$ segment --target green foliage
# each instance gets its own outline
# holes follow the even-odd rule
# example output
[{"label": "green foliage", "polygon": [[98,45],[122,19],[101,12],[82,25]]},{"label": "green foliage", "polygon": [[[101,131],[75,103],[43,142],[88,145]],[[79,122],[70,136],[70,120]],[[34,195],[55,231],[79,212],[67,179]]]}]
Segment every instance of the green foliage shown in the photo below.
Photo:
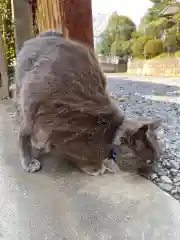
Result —
[{"label": "green foliage", "polygon": [[134,42],[132,38],[131,40],[127,41],[124,41],[121,48],[122,53],[120,54],[123,56],[130,56],[132,53],[132,46]]},{"label": "green foliage", "polygon": [[133,39],[126,41],[120,40],[122,41],[115,41],[111,46],[111,53],[113,56],[117,56],[121,57],[125,56],[129,56],[133,53],[132,52]]},{"label": "green foliage", "polygon": [[15,59],[15,47],[14,34],[12,18],[11,4],[11,0],[0,0],[0,27],[2,31],[5,44],[6,54],[8,66],[8,72],[11,76],[13,67],[12,69],[12,67]]},{"label": "green foliage", "polygon": [[180,57],[180,50],[176,52],[175,55],[176,57]]},{"label": "green foliage", "polygon": [[153,23],[151,22],[158,20],[160,18],[160,14],[161,12],[164,8],[166,6],[169,4],[169,0],[152,0],[153,6],[149,9],[148,10],[147,14],[142,18],[139,26],[139,31],[145,34],[146,33],[147,35],[147,32],[146,32],[149,27],[151,28],[158,24],[159,26],[159,24],[155,22],[152,27],[148,25]]},{"label": "green foliage", "polygon": [[111,34],[106,30],[100,35],[101,41],[98,45],[97,43],[96,50],[96,52],[101,54],[104,55],[109,55],[111,51],[111,46],[113,42],[113,40]]},{"label": "green foliage", "polygon": [[171,18],[179,25],[180,23],[180,12],[176,14]]},{"label": "green foliage", "polygon": [[129,18],[128,17],[119,15],[115,12],[116,13],[113,13],[109,19],[108,24],[106,30],[111,34],[112,38],[114,41],[118,39],[119,40],[127,40],[131,39],[132,32],[136,30],[136,27],[132,20]]},{"label": "green foliage", "polygon": [[[115,11],[110,18],[106,29],[101,36],[102,42],[97,46],[98,50],[101,54],[108,55],[110,54],[122,57],[131,55],[137,58],[147,58],[169,56],[174,52],[180,49],[180,12],[169,18],[161,16],[162,10],[169,4],[169,0],[151,0],[152,4],[152,8],[148,9],[147,13],[141,20],[139,28],[137,31],[134,23],[129,18],[124,16],[119,16]],[[165,53],[162,52],[165,51]]]},{"label": "green foliage", "polygon": [[161,0],[150,0],[152,3],[159,4],[163,1]]},{"label": "green foliage", "polygon": [[121,40],[117,40],[113,42],[111,46],[111,54],[114,56],[121,56],[121,52],[122,42]]},{"label": "green foliage", "polygon": [[[98,48],[101,54],[110,54],[122,57],[126,55],[126,56],[131,55],[137,58],[149,57],[155,57],[161,54],[164,49],[169,54],[176,51],[180,49],[180,12],[176,14],[170,19],[166,17],[161,16],[162,10],[169,4],[169,0],[151,0],[152,4],[152,8],[148,9],[147,13],[141,20],[140,25],[138,31],[136,31],[135,24],[127,17],[123,16],[119,16],[115,11],[110,18],[106,29],[101,37],[102,41]],[[178,30],[178,25],[179,27],[179,33]],[[148,41],[153,40],[155,41]]]},{"label": "green foliage", "polygon": [[101,35],[101,43],[97,45],[96,50],[97,52],[102,54],[104,55],[108,55],[112,53],[113,53],[113,55],[119,54],[117,55],[120,56],[123,54],[129,54],[130,49],[129,45],[130,43],[125,44],[125,42],[130,40],[132,37],[132,33],[136,30],[136,26],[135,25],[131,19],[125,16],[121,16],[114,12],[109,19],[108,24],[105,30]]},{"label": "green foliage", "polygon": [[166,38],[165,36],[164,47],[167,52],[175,52],[176,50],[176,34],[171,31],[172,32],[167,33]]},{"label": "green foliage", "polygon": [[166,33],[164,43],[164,47],[167,52],[175,52],[180,49],[180,33],[178,33],[176,27],[172,27],[174,28],[168,30]]},{"label": "green foliage", "polygon": [[142,33],[138,31],[139,32],[134,31],[134,33],[133,31],[131,36],[133,37],[131,38],[135,40],[144,34],[140,34]]},{"label": "green foliage", "polygon": [[156,59],[165,58],[171,56],[171,54],[164,52],[160,54],[155,57]]},{"label": "green foliage", "polygon": [[132,47],[132,55],[135,57],[139,58],[143,58],[144,56],[144,47],[148,41],[152,39],[151,37],[147,36],[142,36],[138,38],[137,39],[133,44]]},{"label": "green foliage", "polygon": [[[160,45],[158,46],[162,49],[162,44],[161,39],[163,42],[164,52],[165,50],[164,56],[170,55],[176,51],[180,49],[180,12],[179,12],[170,18],[160,16],[161,11],[169,4],[169,0],[151,0],[152,4],[153,3],[152,7],[148,10],[147,14],[141,19],[140,25],[138,30],[139,34],[151,36],[153,40],[158,40]],[[151,49],[152,42],[150,42],[146,47],[146,57],[152,57],[157,54],[159,53],[157,52],[156,54],[156,47],[158,48],[157,43],[156,44],[155,42],[156,46],[152,47],[154,49]],[[163,53],[158,56],[163,56]],[[150,52],[149,50],[150,47]]]},{"label": "green foliage", "polygon": [[146,58],[152,58],[162,53],[163,51],[163,42],[161,40],[157,39],[158,40],[150,40],[145,44],[144,49],[144,53]]},{"label": "green foliage", "polygon": [[156,20],[154,20],[148,24],[145,30],[145,33],[148,35],[153,37],[154,38],[161,38],[162,35],[164,31],[164,29],[167,29],[168,25],[168,20],[165,18],[160,18]]}]

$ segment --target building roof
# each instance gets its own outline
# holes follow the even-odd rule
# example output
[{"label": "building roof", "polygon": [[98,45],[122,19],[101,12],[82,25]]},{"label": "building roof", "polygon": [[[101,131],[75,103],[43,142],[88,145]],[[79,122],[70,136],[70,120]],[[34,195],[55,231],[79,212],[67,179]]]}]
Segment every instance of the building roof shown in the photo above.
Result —
[{"label": "building roof", "polygon": [[173,2],[171,3],[163,9],[160,13],[161,16],[172,16],[180,11],[180,3],[178,2]]}]

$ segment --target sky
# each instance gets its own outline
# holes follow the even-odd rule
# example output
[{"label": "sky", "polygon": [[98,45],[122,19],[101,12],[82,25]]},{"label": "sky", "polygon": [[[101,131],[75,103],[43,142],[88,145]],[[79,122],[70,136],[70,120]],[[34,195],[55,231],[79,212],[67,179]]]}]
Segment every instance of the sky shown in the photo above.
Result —
[{"label": "sky", "polygon": [[134,21],[136,25],[138,25],[142,16],[146,13],[149,7],[151,7],[151,2],[148,0],[92,0],[92,7],[93,13],[113,13],[111,12],[116,11],[121,15],[125,15],[129,17]]}]

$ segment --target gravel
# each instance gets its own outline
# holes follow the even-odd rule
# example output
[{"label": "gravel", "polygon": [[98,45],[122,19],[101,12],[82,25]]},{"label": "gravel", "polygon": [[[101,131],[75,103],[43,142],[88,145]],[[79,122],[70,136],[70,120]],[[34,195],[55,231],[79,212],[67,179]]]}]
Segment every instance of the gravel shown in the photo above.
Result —
[{"label": "gravel", "polygon": [[[126,115],[130,117],[153,118],[159,117],[163,119],[164,123],[158,133],[159,138],[163,139],[165,146],[164,153],[157,165],[154,173],[151,173],[150,180],[162,189],[172,195],[175,199],[180,200],[180,80],[179,83],[179,87],[171,84],[167,84],[171,82],[171,79],[164,78],[164,83],[158,83],[158,78],[156,83],[149,81],[149,79],[144,77],[143,81],[139,81],[131,79],[110,79],[108,83],[109,90],[111,94],[119,103],[120,108],[125,111]],[[122,97],[123,101],[120,101]]]}]

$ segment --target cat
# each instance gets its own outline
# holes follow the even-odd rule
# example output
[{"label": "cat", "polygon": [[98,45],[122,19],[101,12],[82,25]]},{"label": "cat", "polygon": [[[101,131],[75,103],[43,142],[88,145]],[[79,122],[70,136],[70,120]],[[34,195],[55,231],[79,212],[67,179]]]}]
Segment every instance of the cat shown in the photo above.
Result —
[{"label": "cat", "polygon": [[[162,124],[159,119],[146,122],[138,120],[128,119],[116,104],[110,96],[107,90],[107,81],[104,75],[92,49],[79,42],[65,39],[62,35],[55,32],[48,31],[43,33],[36,37],[25,42],[17,57],[15,72],[16,92],[15,98],[20,125],[19,134],[19,142],[21,163],[24,170],[32,173],[40,170],[41,166],[39,161],[35,159],[32,153],[32,147],[49,152],[58,152],[74,163],[81,171],[93,176],[105,173],[106,171],[115,172],[119,172],[119,165],[124,161],[128,161],[129,165],[136,164],[135,171],[152,168],[161,155],[160,146],[157,139],[155,130]],[[112,149],[120,152],[120,161],[117,163],[110,158],[109,154]]]}]

